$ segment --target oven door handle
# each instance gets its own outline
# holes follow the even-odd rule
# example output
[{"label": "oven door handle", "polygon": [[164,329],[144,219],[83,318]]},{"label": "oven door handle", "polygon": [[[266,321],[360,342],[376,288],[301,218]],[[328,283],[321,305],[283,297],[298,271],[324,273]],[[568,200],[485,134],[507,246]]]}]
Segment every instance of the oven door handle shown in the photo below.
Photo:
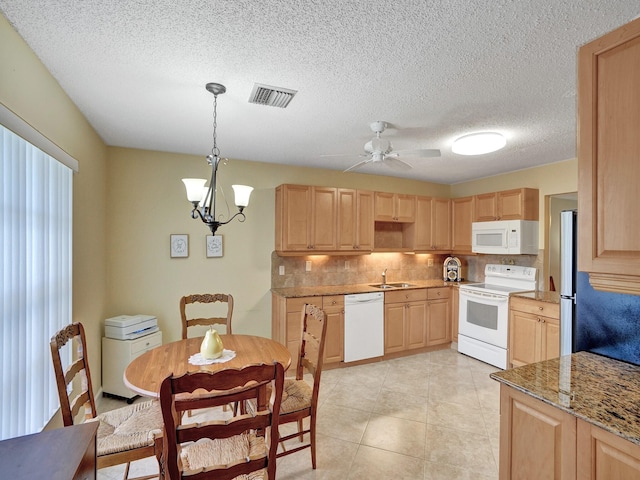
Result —
[{"label": "oven door handle", "polygon": [[465,295],[470,297],[485,298],[493,299],[498,300],[508,300],[508,296],[505,296],[491,293],[483,292],[478,292],[464,289],[460,291],[460,295]]}]

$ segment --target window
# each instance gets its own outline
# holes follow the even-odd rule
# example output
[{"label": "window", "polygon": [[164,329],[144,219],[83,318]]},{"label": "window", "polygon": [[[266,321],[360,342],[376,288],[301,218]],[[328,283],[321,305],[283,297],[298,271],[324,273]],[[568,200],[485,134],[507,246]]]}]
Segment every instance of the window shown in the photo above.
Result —
[{"label": "window", "polygon": [[57,160],[6,128],[0,125],[0,259],[2,266],[0,273],[0,374],[3,382],[0,391],[0,439],[38,432],[45,426],[60,405],[52,366],[49,342],[54,333],[71,322],[72,272],[72,169]]}]

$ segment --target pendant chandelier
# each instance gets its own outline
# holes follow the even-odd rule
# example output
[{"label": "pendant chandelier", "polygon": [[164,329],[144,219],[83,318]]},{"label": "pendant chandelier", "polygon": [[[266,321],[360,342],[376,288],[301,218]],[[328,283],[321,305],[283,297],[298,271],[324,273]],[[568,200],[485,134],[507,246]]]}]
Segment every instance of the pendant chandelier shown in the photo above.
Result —
[{"label": "pendant chandelier", "polygon": [[[209,228],[214,236],[219,227],[228,223],[237,217],[240,222],[244,222],[246,218],[243,210],[248,206],[252,187],[243,185],[231,185],[234,191],[235,203],[238,209],[237,213],[224,222],[224,217],[216,218],[217,171],[221,159],[219,150],[217,146],[217,96],[226,92],[226,86],[216,83],[208,83],[205,88],[214,95],[213,114],[213,146],[210,154],[206,157],[208,163],[211,167],[211,176],[209,186],[205,186],[206,179],[186,178],[182,179],[187,191],[187,197],[193,206],[191,213],[192,219],[200,218]],[[225,164],[227,159],[222,159]]]}]

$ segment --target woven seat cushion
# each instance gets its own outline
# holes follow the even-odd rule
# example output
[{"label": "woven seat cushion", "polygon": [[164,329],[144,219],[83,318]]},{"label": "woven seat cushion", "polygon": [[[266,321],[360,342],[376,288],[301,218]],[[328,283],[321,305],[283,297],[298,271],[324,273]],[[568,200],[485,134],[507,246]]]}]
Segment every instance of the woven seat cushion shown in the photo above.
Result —
[{"label": "woven seat cushion", "polygon": [[155,437],[162,435],[163,423],[160,407],[157,401],[150,401],[131,405],[103,413],[89,421],[99,421],[100,423],[97,434],[97,455],[100,456],[130,450],[141,447],[153,445]]},{"label": "woven seat cushion", "polygon": [[[254,458],[264,457],[268,454],[264,437],[246,433],[223,439],[201,439],[194,443],[183,444],[180,449],[180,467],[185,476],[192,475],[199,472],[210,470],[215,466],[222,466],[229,465],[244,461],[247,457]],[[259,480],[268,478],[265,468],[247,475],[239,475],[233,480]]]},{"label": "woven seat cushion", "polygon": [[306,381],[302,380],[298,380],[286,379],[284,383],[280,415],[301,410],[310,407],[312,395],[312,389]]}]

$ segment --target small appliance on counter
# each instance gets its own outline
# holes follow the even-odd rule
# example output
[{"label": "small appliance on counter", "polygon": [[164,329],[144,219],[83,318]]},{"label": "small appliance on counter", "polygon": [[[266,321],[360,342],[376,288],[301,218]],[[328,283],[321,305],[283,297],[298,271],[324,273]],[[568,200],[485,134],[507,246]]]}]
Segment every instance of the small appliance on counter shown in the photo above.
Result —
[{"label": "small appliance on counter", "polygon": [[443,281],[455,281],[459,282],[463,280],[462,273],[462,269],[460,260],[456,257],[447,257],[444,262],[443,269]]}]

